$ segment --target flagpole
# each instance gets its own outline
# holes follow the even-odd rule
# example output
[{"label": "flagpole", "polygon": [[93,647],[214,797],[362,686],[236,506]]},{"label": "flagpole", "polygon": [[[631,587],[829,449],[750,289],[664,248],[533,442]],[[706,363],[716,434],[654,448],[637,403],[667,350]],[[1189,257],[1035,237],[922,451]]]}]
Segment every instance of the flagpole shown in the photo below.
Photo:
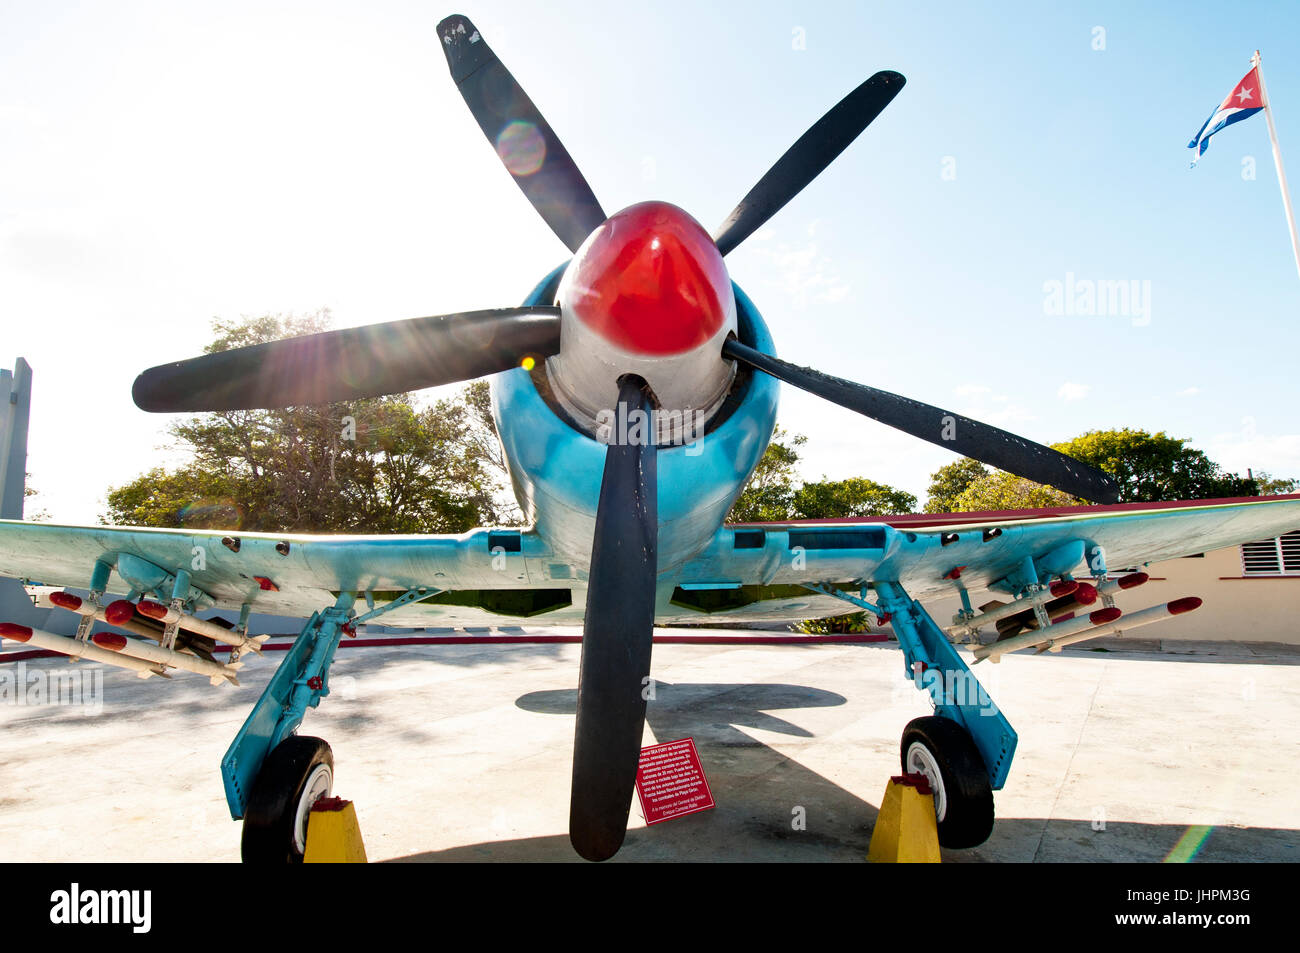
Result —
[{"label": "flagpole", "polygon": [[1256,49],[1251,61],[1256,71],[1260,87],[1260,94],[1266,118],[1278,178],[1294,256],[1298,274],[1300,274],[1300,239],[1297,235],[1297,229],[1273,119],[1271,103],[1267,94],[1261,64],[1260,52]]}]

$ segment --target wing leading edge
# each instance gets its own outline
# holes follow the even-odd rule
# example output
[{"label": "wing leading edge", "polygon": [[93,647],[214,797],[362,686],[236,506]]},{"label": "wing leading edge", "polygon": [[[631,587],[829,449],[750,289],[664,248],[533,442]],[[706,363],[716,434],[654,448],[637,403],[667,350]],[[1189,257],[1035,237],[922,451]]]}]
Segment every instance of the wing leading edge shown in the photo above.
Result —
[{"label": "wing leading edge", "polygon": [[[1029,560],[1039,561],[1082,540],[1084,551],[1100,547],[1110,568],[1117,569],[1277,536],[1300,527],[1300,494],[1289,496],[886,518],[876,521],[819,521],[723,526],[704,550],[678,571],[660,576],[656,616],[658,623],[779,621],[841,614],[852,609],[839,599],[809,591],[805,585],[828,583],[855,588],[873,582],[898,582],[916,599],[953,592],[947,575],[960,566],[963,583],[970,591],[997,585]],[[560,624],[580,624],[587,577],[581,568],[555,561],[544,540],[529,530],[481,530],[446,536],[315,536],[71,526],[0,520],[0,575],[47,585],[86,589],[96,560],[104,560],[116,568],[107,591],[125,593],[135,587],[116,570],[124,554],[171,572],[183,568],[216,609],[238,610],[246,602],[258,613],[304,618],[332,603],[340,590],[368,593],[380,603],[416,586],[444,590],[438,597],[393,612],[385,620],[394,625],[467,625],[532,621]]]},{"label": "wing leading edge", "polygon": [[747,524],[722,527],[702,554],[686,566],[677,590],[678,603],[706,604],[706,597],[690,593],[721,593],[738,589],[757,599],[713,599],[719,611],[707,613],[734,622],[772,618],[783,602],[806,603],[793,611],[841,614],[853,608],[832,598],[796,594],[807,584],[836,583],[847,589],[874,582],[899,582],[915,599],[954,592],[949,574],[959,568],[966,589],[997,588],[1024,567],[1027,559],[1059,573],[1079,571],[1083,557],[1099,548],[1107,567],[1115,569],[1195,554],[1275,536],[1300,528],[1300,494],[1284,496],[977,513],[890,517],[875,521],[809,521],[774,524]]},{"label": "wing leading edge", "polygon": [[482,529],[459,535],[397,536],[294,535],[112,527],[83,527],[0,520],[0,575],[34,583],[86,590],[97,560],[112,566],[107,592],[145,591],[140,582],[140,562],[172,577],[178,569],[189,573],[191,585],[206,596],[198,607],[236,610],[248,603],[256,613],[304,618],[333,603],[340,590],[367,593],[380,603],[417,586],[442,590],[444,595],[394,612],[385,619],[393,624],[479,624],[525,618],[568,601],[568,584],[549,570],[549,551],[542,540],[528,531]]}]

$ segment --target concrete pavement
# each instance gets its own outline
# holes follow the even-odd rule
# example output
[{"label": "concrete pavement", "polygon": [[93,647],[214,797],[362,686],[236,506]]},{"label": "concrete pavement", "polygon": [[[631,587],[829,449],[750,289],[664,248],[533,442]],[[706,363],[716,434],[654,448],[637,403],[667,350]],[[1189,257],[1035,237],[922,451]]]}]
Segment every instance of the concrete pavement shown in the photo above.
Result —
[{"label": "concrete pavement", "polygon": [[[1294,648],[1200,643],[1194,654],[1157,643],[1101,652],[1083,645],[1056,656],[1015,656],[974,669],[1021,735],[1008,786],[996,796],[998,820],[991,840],[976,850],[944,853],[946,861],[1158,861],[1171,854],[1203,861],[1300,861],[1300,696]],[[334,666],[333,694],[307,716],[301,733],[324,737],[335,749],[337,794],[354,800],[370,859],[407,861],[576,860],[566,836],[578,647],[570,643],[343,648]],[[887,645],[657,645],[645,744],[694,737],[717,809],[646,828],[635,801],[622,861],[863,861],[887,778],[899,771],[898,739],[907,720],[930,712],[926,699],[903,678],[901,652]],[[243,689],[213,688],[196,675],[141,681],[128,672],[104,670],[99,705],[0,704],[0,861],[236,861],[241,830],[226,811],[218,767],[224,751],[281,655],[269,653],[243,672]],[[21,663],[28,682],[46,673],[92,668],[44,659]]]}]

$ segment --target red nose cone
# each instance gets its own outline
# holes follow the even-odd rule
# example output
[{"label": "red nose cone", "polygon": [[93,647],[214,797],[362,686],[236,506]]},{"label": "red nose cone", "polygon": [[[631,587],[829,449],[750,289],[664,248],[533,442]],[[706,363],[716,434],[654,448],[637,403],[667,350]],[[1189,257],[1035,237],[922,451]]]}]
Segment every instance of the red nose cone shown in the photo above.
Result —
[{"label": "red nose cone", "polygon": [[591,234],[570,267],[574,272],[565,283],[572,285],[564,305],[572,309],[580,320],[618,347],[640,355],[660,356],[684,353],[712,339],[724,323],[732,290],[723,260],[712,239],[689,214],[664,202],[645,202],[616,213]]}]

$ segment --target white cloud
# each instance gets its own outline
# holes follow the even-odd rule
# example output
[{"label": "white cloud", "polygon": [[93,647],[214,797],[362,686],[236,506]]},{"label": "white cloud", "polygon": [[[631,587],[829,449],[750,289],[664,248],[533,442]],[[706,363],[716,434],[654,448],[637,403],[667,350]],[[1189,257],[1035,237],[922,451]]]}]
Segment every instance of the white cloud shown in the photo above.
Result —
[{"label": "white cloud", "polygon": [[1177,392],[1176,397],[1192,397],[1198,395],[1200,392],[1200,388],[1192,386]]},{"label": "white cloud", "polygon": [[974,384],[965,384],[954,389],[954,394],[959,397],[973,397],[988,394],[992,389],[984,385]]},{"label": "white cloud", "polygon": [[1023,405],[1008,402],[996,410],[983,406],[970,406],[962,408],[959,412],[963,415],[982,422],[1014,431],[1018,427],[1039,420],[1038,416],[1029,408]]},{"label": "white cloud", "polygon": [[1072,382],[1067,381],[1061,385],[1057,393],[1058,397],[1066,401],[1076,401],[1084,399],[1087,396],[1090,389],[1089,385]]},{"label": "white cloud", "polygon": [[1260,434],[1256,432],[1254,417],[1243,418],[1243,428],[1235,433],[1217,434],[1204,449],[1208,457],[1227,471],[1245,475],[1247,469],[1266,472],[1275,477],[1300,476],[1300,434]]},{"label": "white cloud", "polygon": [[750,250],[765,262],[768,280],[789,296],[795,308],[804,309],[811,303],[837,303],[846,299],[851,291],[851,284],[840,275],[833,260],[822,253],[815,242],[809,241],[796,247],[786,242],[771,242]]}]

